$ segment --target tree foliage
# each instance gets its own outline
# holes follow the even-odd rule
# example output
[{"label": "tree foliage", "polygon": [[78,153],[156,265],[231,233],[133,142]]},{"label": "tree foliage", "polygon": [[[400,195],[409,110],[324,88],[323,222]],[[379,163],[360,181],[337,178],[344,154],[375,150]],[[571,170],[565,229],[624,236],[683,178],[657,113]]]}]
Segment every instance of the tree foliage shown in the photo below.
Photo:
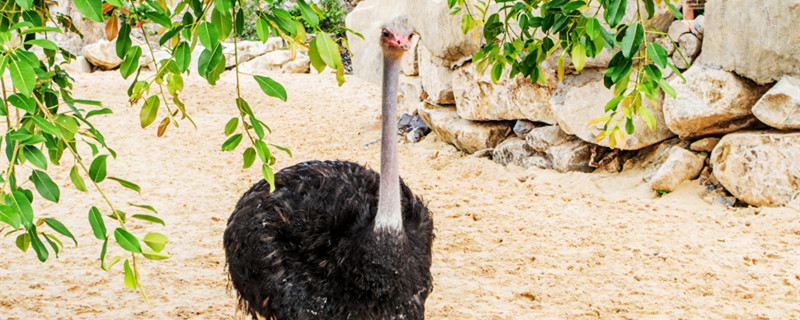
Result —
[{"label": "tree foliage", "polygon": [[[450,14],[457,14],[463,10],[462,29],[464,34],[482,27],[482,34],[488,44],[471,57],[479,70],[489,70],[493,80],[497,82],[505,68],[510,68],[510,77],[519,75],[528,77],[534,82],[545,82],[544,72],[540,65],[547,58],[557,54],[557,72],[559,80],[563,81],[565,70],[565,56],[569,55],[576,71],[582,70],[588,57],[594,57],[604,49],[611,50],[614,54],[604,75],[604,85],[613,91],[615,97],[605,105],[606,115],[593,120],[588,124],[605,123],[602,133],[596,137],[598,142],[607,139],[611,148],[625,144],[625,135],[634,133],[633,117],[640,116],[651,130],[656,126],[655,118],[643,101],[651,101],[653,106],[659,106],[661,91],[674,97],[675,91],[662,76],[667,67],[682,77],[680,71],[667,60],[667,51],[658,43],[646,40],[648,35],[667,35],[646,22],[655,14],[656,6],[663,6],[680,20],[681,14],[672,3],[678,0],[617,0],[549,0],[478,0],[476,4],[466,4],[464,0],[448,0],[448,6],[453,9]],[[629,23],[624,22],[628,6],[635,6],[635,13]]]},{"label": "tree foliage", "polygon": [[[77,58],[48,38],[48,33],[79,33],[69,16],[51,11],[46,0],[0,0],[0,74],[8,73],[10,84],[2,77],[2,103],[0,115],[5,118],[6,129],[0,141],[9,163],[0,176],[0,231],[5,238],[14,237],[16,246],[22,251],[33,250],[40,261],[47,261],[51,252],[57,255],[64,247],[61,239],[67,238],[77,245],[75,237],[63,223],[34,211],[34,200],[60,202],[60,188],[49,176],[55,166],[71,166],[68,175],[74,188],[82,192],[97,191],[104,201],[87,209],[87,218],[96,239],[102,242],[99,255],[100,267],[107,271],[123,259],[124,284],[132,289],[139,290],[149,304],[142,282],[139,259],[161,260],[170,258],[164,250],[169,240],[162,233],[148,232],[143,236],[132,233],[130,226],[135,223],[165,224],[151,205],[130,203],[120,205],[103,191],[104,184],[115,183],[139,193],[143,192],[138,185],[108,172],[106,163],[118,155],[93,123],[96,118],[114,112],[99,101],[83,99],[72,95],[74,80],[61,66]],[[196,72],[214,86],[226,68],[221,41],[232,37],[235,47],[246,23],[255,25],[259,39],[264,43],[271,34],[282,37],[294,52],[301,48],[308,50],[315,69],[321,71],[327,67],[337,70],[338,83],[342,85],[344,71],[337,45],[318,25],[326,13],[312,2],[298,0],[295,10],[301,13],[305,26],[287,11],[272,5],[274,1],[216,0],[184,0],[167,2],[163,0],[74,0],[74,5],[84,18],[104,24],[107,38],[115,43],[116,54],[123,62],[119,69],[121,76],[131,81],[127,93],[130,104],[140,106],[140,124],[144,129],[155,125],[155,134],[160,138],[170,126],[195,125],[181,98],[186,74]],[[254,113],[239,91],[238,65],[234,71],[236,75],[236,97],[230,104],[233,116],[223,129],[227,139],[220,148],[230,152],[243,142],[248,145],[243,152],[243,168],[249,168],[258,158],[265,179],[271,182],[274,178],[271,167],[276,161],[277,152],[292,153],[289,149],[268,142],[270,127]],[[287,93],[280,83],[268,77],[252,76],[266,95],[286,101]],[[156,43],[169,49],[169,58],[157,60],[150,43]],[[155,67],[153,72],[143,71],[139,61],[143,54],[149,54]],[[138,28],[142,29],[146,50],[132,41],[131,32]],[[244,21],[244,7],[253,8],[256,21]],[[107,257],[111,245],[120,247],[127,254]],[[196,70],[189,70],[193,51],[200,51]],[[83,154],[78,151],[87,145],[92,154]],[[307,43],[309,32],[318,33],[317,37]],[[40,47],[38,56],[32,47]]]}]

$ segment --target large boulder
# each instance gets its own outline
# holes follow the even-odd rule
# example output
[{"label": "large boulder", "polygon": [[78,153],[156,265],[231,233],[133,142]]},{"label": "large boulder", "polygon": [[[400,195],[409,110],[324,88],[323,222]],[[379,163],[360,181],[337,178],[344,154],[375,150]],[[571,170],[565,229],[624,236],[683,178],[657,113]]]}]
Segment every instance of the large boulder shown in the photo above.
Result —
[{"label": "large boulder", "polygon": [[411,77],[403,75],[399,75],[397,99],[397,103],[398,113],[415,114],[422,100],[422,94],[421,81],[419,77]]},{"label": "large boulder", "polygon": [[452,81],[452,77],[453,71],[448,67],[443,65],[442,60],[433,56],[425,46],[419,46],[419,72],[421,80],[421,85],[423,89],[427,94],[429,100],[437,104],[452,104],[456,103],[454,96]]},{"label": "large boulder", "polygon": [[310,69],[310,59],[307,54],[303,53],[299,53],[295,55],[294,59],[284,64],[281,68],[281,73],[308,73]]},{"label": "large boulder", "polygon": [[512,132],[512,122],[477,122],[461,119],[453,107],[440,107],[424,103],[417,111],[425,123],[445,141],[453,145],[458,149],[467,153],[471,154],[479,150],[496,147],[501,142],[505,140]]},{"label": "large boulder", "polygon": [[724,136],[714,150],[710,158],[714,174],[721,184],[735,197],[752,205],[761,206],[786,206],[800,210],[800,156],[800,133],[783,133],[771,131],[754,131],[734,133]]},{"label": "large boulder", "polygon": [[452,80],[452,85],[458,113],[462,118],[470,120],[509,120],[524,119],[552,124],[556,123],[556,118],[552,111],[550,104],[550,98],[556,88],[557,79],[554,75],[548,74],[546,84],[533,84],[529,78],[520,76],[509,79],[509,70],[505,71],[497,83],[493,82],[488,72],[480,73],[471,62],[453,71]]},{"label": "large boulder", "polygon": [[517,137],[511,137],[496,146],[493,151],[492,159],[499,164],[504,165],[513,164],[519,166],[523,166],[524,159],[532,156],[537,153],[537,152],[528,146],[525,140]]},{"label": "large boulder", "polygon": [[650,178],[647,184],[654,190],[661,190],[671,192],[675,190],[682,182],[696,178],[700,173],[704,165],[706,154],[702,153],[694,153],[678,146],[675,146],[670,149],[668,157],[664,161]]},{"label": "large boulder", "polygon": [[705,9],[704,40],[701,58],[701,62],[730,71],[753,80],[762,85],[779,80],[784,75],[800,76],[800,28],[798,28],[797,19],[800,15],[800,0],[753,1],[749,0],[716,0],[707,2]]},{"label": "large boulder", "polygon": [[86,58],[89,63],[101,69],[110,70],[116,68],[124,62],[116,54],[116,46],[115,42],[110,42],[104,39],[86,46],[81,51],[82,55]]},{"label": "large boulder", "polygon": [[545,153],[552,166],[552,168],[562,173],[572,171],[591,172],[595,169],[590,166],[591,153],[591,144],[577,139],[575,140],[548,148]]},{"label": "large boulder", "polygon": [[413,35],[411,39],[411,46],[407,53],[403,57],[401,61],[400,72],[405,75],[410,76],[415,76],[419,75],[419,56],[418,52],[419,44],[420,40],[418,35]]},{"label": "large boulder", "polygon": [[278,71],[287,63],[292,60],[292,53],[288,50],[277,50],[255,58],[253,60],[240,64],[239,71],[241,72],[258,75],[262,75],[266,71]]},{"label": "large boulder", "polygon": [[762,96],[752,109],[753,114],[760,120],[766,124],[772,127],[785,130],[795,130],[800,129],[800,78],[786,76]]},{"label": "large boulder", "polygon": [[732,132],[752,125],[758,122],[749,110],[767,89],[730,72],[696,64],[684,73],[686,80],[685,84],[679,77],[668,82],[677,92],[676,98],[666,97],[664,104],[664,113],[667,126],[674,132],[683,138],[687,138]]},{"label": "large boulder", "polygon": [[232,44],[224,44],[223,54],[226,60],[226,68],[230,68],[236,65],[237,58],[239,64],[249,61],[268,52],[276,50],[272,48],[273,45],[264,44],[259,41],[238,41],[235,46]]},{"label": "large boulder", "polygon": [[[614,97],[612,92],[603,85],[603,73],[597,70],[587,69],[578,74],[567,75],[563,82],[559,83],[556,91],[550,101],[560,127],[566,133],[575,135],[587,142],[595,143],[596,138],[602,131],[603,123],[586,126],[589,122],[598,117],[605,115],[604,108],[605,104]],[[616,146],[624,150],[637,150],[659,142],[675,135],[666,126],[661,108],[656,108],[649,101],[644,104],[656,119],[655,129],[650,131],[642,117],[635,117],[634,124],[636,129],[632,135],[626,136],[625,144]],[[607,139],[596,143],[602,146],[609,147]]]}]

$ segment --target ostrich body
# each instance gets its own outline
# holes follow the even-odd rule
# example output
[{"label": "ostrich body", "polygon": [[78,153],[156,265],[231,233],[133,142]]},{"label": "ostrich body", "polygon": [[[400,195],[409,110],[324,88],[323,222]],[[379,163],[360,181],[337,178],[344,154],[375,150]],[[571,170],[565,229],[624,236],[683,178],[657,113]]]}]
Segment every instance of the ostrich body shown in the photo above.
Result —
[{"label": "ostrich body", "polygon": [[397,128],[395,124],[396,92],[400,58],[408,48],[412,30],[399,17],[383,27],[381,41],[384,53],[384,71],[381,164],[381,174],[355,163],[343,161],[308,161],[283,169],[275,175],[275,191],[270,193],[269,185],[264,179],[257,183],[240,199],[229,219],[224,236],[224,244],[232,286],[238,293],[240,309],[252,316],[278,320],[301,319],[424,319],[424,303],[432,287],[430,271],[433,234],[433,221],[423,202],[399,179],[397,156]]}]

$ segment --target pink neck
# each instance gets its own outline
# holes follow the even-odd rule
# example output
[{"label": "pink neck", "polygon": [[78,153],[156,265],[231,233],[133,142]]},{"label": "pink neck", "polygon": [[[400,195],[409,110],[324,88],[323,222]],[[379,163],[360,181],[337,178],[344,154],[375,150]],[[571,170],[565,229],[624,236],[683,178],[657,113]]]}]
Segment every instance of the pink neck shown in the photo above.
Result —
[{"label": "pink neck", "polygon": [[398,160],[397,149],[397,139],[396,110],[397,92],[400,63],[399,57],[388,57],[384,55],[383,81],[381,157],[380,185],[378,210],[375,220],[375,230],[402,231],[402,222]]}]

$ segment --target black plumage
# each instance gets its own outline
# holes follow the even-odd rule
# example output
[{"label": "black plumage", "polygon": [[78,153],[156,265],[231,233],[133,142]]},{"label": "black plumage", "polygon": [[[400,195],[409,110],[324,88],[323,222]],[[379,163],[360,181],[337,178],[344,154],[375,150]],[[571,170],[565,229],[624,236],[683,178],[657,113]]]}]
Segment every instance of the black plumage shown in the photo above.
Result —
[{"label": "black plumage", "polygon": [[400,180],[403,226],[399,233],[374,228],[379,196],[379,174],[356,163],[341,161],[309,161],[285,168],[275,175],[275,191],[270,194],[268,182],[261,180],[242,196],[229,220],[224,236],[224,243],[231,282],[238,295],[241,309],[255,318],[260,315],[268,319],[286,320],[301,319],[424,319],[424,301],[432,288],[430,269],[433,234],[433,221],[424,203]]}]

